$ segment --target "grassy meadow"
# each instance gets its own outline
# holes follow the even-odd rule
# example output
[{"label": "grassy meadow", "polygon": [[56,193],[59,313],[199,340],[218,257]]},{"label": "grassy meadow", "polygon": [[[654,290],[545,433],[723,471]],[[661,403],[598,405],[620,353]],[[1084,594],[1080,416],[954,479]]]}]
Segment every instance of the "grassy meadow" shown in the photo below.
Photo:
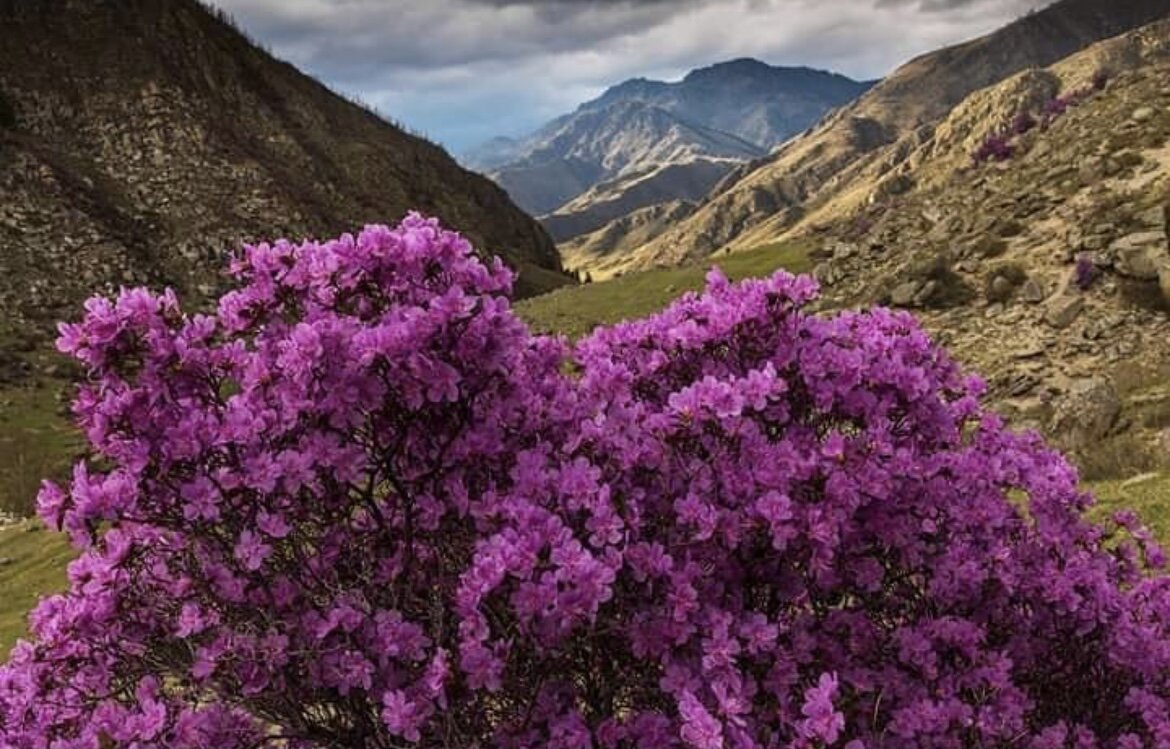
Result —
[{"label": "grassy meadow", "polygon": [[686,292],[702,289],[708,269],[715,264],[732,280],[768,275],[781,268],[797,273],[809,272],[813,266],[809,254],[817,242],[808,240],[772,244],[738,252],[717,255],[705,262],[628,274],[611,280],[573,287],[565,287],[544,295],[519,302],[515,309],[535,330],[547,333],[561,333],[573,338],[586,334],[596,326],[641,317],[661,309]]}]

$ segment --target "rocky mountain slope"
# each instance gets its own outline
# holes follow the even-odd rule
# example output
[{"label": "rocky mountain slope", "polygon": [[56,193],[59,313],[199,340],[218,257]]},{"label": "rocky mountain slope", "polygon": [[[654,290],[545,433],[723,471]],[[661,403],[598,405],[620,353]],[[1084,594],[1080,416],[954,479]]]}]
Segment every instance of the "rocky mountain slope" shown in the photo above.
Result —
[{"label": "rocky mountain slope", "polygon": [[643,206],[676,199],[697,200],[738,164],[764,156],[771,147],[811,125],[831,109],[855,98],[869,86],[835,74],[803,68],[781,68],[744,58],[696,70],[675,83],[638,79],[626,81],[522,140],[497,138],[464,155],[464,162],[488,172],[522,206],[537,214],[549,214],[541,219],[558,240],[582,234]]},{"label": "rocky mountain slope", "polygon": [[[1063,446],[1078,453],[1088,473],[1131,473],[1170,465],[1170,242],[1167,237],[1170,202],[1170,19],[1092,46],[1046,69],[1027,71],[969,97],[939,124],[932,139],[907,157],[913,179],[896,195],[880,195],[848,215],[819,225],[816,271],[829,307],[882,303],[914,310],[957,356],[988,377],[993,397],[1020,424],[1045,429]],[[989,142],[995,155],[977,164],[970,155]]]},{"label": "rocky mountain slope", "polygon": [[907,189],[914,178],[908,159],[933,140],[937,128],[950,112],[972,93],[1027,69],[1050,65],[1095,42],[1126,32],[1170,13],[1166,0],[1062,0],[984,37],[917,58],[903,66],[851,104],[836,111],[810,131],[785,143],[765,160],[742,166],[727,176],[686,220],[670,225],[650,241],[638,243],[617,241],[618,248],[590,254],[593,238],[582,238],[570,252],[581,259],[583,268],[599,262],[613,271],[681,262],[689,258],[700,258],[724,247],[741,248],[763,245],[841,215],[875,197],[894,195]]},{"label": "rocky mountain slope", "polygon": [[548,234],[485,178],[462,169],[442,149],[402,131],[264,52],[213,12],[192,0],[0,0],[0,309],[7,331],[75,316],[80,298],[122,284],[170,285],[196,292],[215,282],[224,254],[246,239],[335,235],[371,222],[395,222],[412,207],[435,215],[462,231],[484,251],[501,255],[521,272],[521,289],[530,293],[567,282]]}]

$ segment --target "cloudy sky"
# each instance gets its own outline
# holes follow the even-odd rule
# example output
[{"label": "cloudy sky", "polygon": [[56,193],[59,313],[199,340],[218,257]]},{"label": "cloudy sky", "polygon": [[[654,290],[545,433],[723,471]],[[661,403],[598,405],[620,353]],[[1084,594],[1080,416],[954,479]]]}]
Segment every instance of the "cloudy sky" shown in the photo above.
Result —
[{"label": "cloudy sky", "polygon": [[493,135],[519,135],[601,93],[608,86],[634,76],[676,80],[691,68],[738,57],[755,57],[773,64],[803,65],[834,70],[859,79],[880,77],[916,54],[985,33],[1050,0],[213,0],[274,52],[339,90],[359,97],[382,112],[426,134],[457,153]]}]

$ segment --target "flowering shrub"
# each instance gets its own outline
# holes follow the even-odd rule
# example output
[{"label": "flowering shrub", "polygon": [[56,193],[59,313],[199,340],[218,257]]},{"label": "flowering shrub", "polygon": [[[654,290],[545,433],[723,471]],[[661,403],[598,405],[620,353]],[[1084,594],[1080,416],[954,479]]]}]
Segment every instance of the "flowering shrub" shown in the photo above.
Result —
[{"label": "flowering shrub", "polygon": [[1007,161],[1013,157],[1015,149],[1008,136],[1001,134],[992,134],[987,136],[983,142],[973,155],[973,159],[976,164],[983,164],[989,161]]},{"label": "flowering shrub", "polygon": [[47,485],[38,499],[42,518],[66,530],[83,553],[70,567],[70,592],[43,601],[31,617],[33,640],[18,644],[0,675],[0,746],[670,748],[827,747],[1137,747],[1170,744],[1169,584],[1145,571],[1162,553],[1128,514],[1104,528],[1086,522],[1074,471],[1034,435],[1014,435],[977,403],[981,390],[904,314],[881,309],[821,319],[801,310],[816,294],[811,279],[783,274],[733,285],[713,270],[704,295],[691,294],[652,318],[600,329],[570,350],[564,340],[531,335],[509,309],[510,274],[498,263],[484,267],[461,238],[413,215],[395,230],[377,227],[327,243],[258,245],[233,266],[240,283],[211,316],[183,314],[175,296],[136,290],[89,302],[83,323],[63,326],[59,345],[90,368],[74,409],[101,462],[78,466],[68,489]]},{"label": "flowering shrub", "polygon": [[1087,85],[1060,96],[1050,99],[1044,104],[1039,121],[1031,112],[1020,111],[1002,131],[989,134],[981,145],[972,155],[973,161],[977,166],[992,161],[1007,161],[1015,155],[1015,146],[1012,142],[1013,138],[1024,135],[1038,127],[1043,131],[1047,130],[1055,120],[1067,113],[1069,108],[1080,104],[1086,99],[1105,88],[1109,80],[1107,72],[1098,72]]},{"label": "flowering shrub", "polygon": [[1074,273],[1074,280],[1077,286],[1083,291],[1089,290],[1093,285],[1099,275],[1099,271],[1091,257],[1085,254],[1081,254],[1077,256]]},{"label": "flowering shrub", "polygon": [[1043,114],[1046,118],[1053,119],[1066,113],[1069,107],[1074,103],[1071,98],[1058,96],[1047,101],[1044,107]]},{"label": "flowering shrub", "polygon": [[1015,135],[1023,135],[1035,128],[1039,124],[1035,117],[1030,113],[1025,111],[1018,114],[1013,120],[1011,128],[1011,132]]}]

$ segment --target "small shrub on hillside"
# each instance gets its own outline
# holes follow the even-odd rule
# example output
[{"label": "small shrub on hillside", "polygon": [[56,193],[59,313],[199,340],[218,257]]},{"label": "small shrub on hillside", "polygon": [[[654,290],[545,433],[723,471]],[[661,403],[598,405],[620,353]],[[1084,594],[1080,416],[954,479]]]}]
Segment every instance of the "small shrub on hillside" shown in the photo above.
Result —
[{"label": "small shrub on hillside", "polygon": [[1155,429],[1160,430],[1170,427],[1170,399],[1166,399],[1149,404],[1143,407],[1140,414],[1141,425],[1149,429]]},{"label": "small shrub on hillside", "polygon": [[1095,264],[1089,256],[1082,254],[1077,257],[1074,272],[1074,281],[1077,287],[1083,291],[1088,291],[1093,285],[1099,274],[1099,270]]},{"label": "small shrub on hillside", "polygon": [[1008,249],[1008,242],[1001,237],[985,234],[980,236],[970,247],[970,252],[973,256],[985,259],[991,259],[999,257],[1006,253]]},{"label": "small shrub on hillside", "polygon": [[1015,148],[1005,134],[989,134],[972,156],[974,163],[979,165],[991,162],[1000,162],[1010,160],[1014,154]]},{"label": "small shrub on hillside", "polygon": [[1160,313],[1170,313],[1170,301],[1163,292],[1158,281],[1154,280],[1148,281],[1144,280],[1123,278],[1118,280],[1122,299],[1131,306],[1148,311]]},{"label": "small shrub on hillside", "polygon": [[1011,132],[1016,135],[1022,135],[1027,133],[1034,129],[1039,124],[1036,118],[1029,112],[1024,111],[1018,114],[1013,120],[1011,127]]},{"label": "small shrub on hillside", "polygon": [[[1167,461],[1159,455],[1158,450],[1137,432],[1129,431],[1107,437],[1090,449],[1084,450],[1077,457],[1077,463],[1084,478],[1089,481],[1103,481],[1127,478],[1143,473],[1165,469]],[[1145,745],[1152,749],[1158,749],[1162,746],[1161,742]]]},{"label": "small shrub on hillside", "polygon": [[1027,272],[1019,264],[1009,263],[994,269],[986,275],[984,286],[984,296],[989,303],[1001,303],[1009,301],[1016,290],[1028,280]]},{"label": "small shrub on hillside", "polygon": [[845,236],[850,239],[857,240],[863,238],[868,235],[875,225],[876,221],[874,217],[864,212],[853,217],[848,226]]},{"label": "small shrub on hillside", "polygon": [[1145,163],[1145,158],[1138,152],[1131,150],[1126,150],[1114,155],[1115,159],[1123,173],[1133,173],[1131,172]]},{"label": "small shrub on hillside", "polygon": [[1091,86],[1094,91],[1103,91],[1108,85],[1110,78],[1109,72],[1105,70],[1099,70],[1092,76]]},{"label": "small shrub on hillside", "polygon": [[907,314],[883,310],[809,315],[815,284],[787,274],[733,285],[713,270],[704,295],[689,294],[659,315],[598,330],[570,349],[564,339],[533,336],[508,307],[511,274],[500,264],[481,265],[465,241],[413,215],[398,228],[372,227],[334,242],[254,246],[233,267],[241,287],[222,298],[212,316],[184,314],[174,294],[134,290],[88,303],[84,321],[63,327],[60,345],[91,369],[74,409],[102,464],[78,466],[69,487],[44,486],[39,511],[48,524],[66,530],[83,554],[70,570],[71,590],[42,602],[31,617],[33,640],[18,644],[0,674],[0,745],[26,747],[467,747],[611,749],[1156,746],[1170,736],[1170,583],[1147,568],[1161,566],[1161,551],[1129,515],[1103,527],[1088,522],[1075,471],[1034,434],[1015,434],[978,402],[985,386],[962,373]]},{"label": "small shrub on hillside", "polygon": [[995,221],[993,226],[993,230],[996,235],[1000,237],[1007,238],[1015,237],[1023,233],[1025,227],[1020,221],[1009,218],[1002,218]]}]

